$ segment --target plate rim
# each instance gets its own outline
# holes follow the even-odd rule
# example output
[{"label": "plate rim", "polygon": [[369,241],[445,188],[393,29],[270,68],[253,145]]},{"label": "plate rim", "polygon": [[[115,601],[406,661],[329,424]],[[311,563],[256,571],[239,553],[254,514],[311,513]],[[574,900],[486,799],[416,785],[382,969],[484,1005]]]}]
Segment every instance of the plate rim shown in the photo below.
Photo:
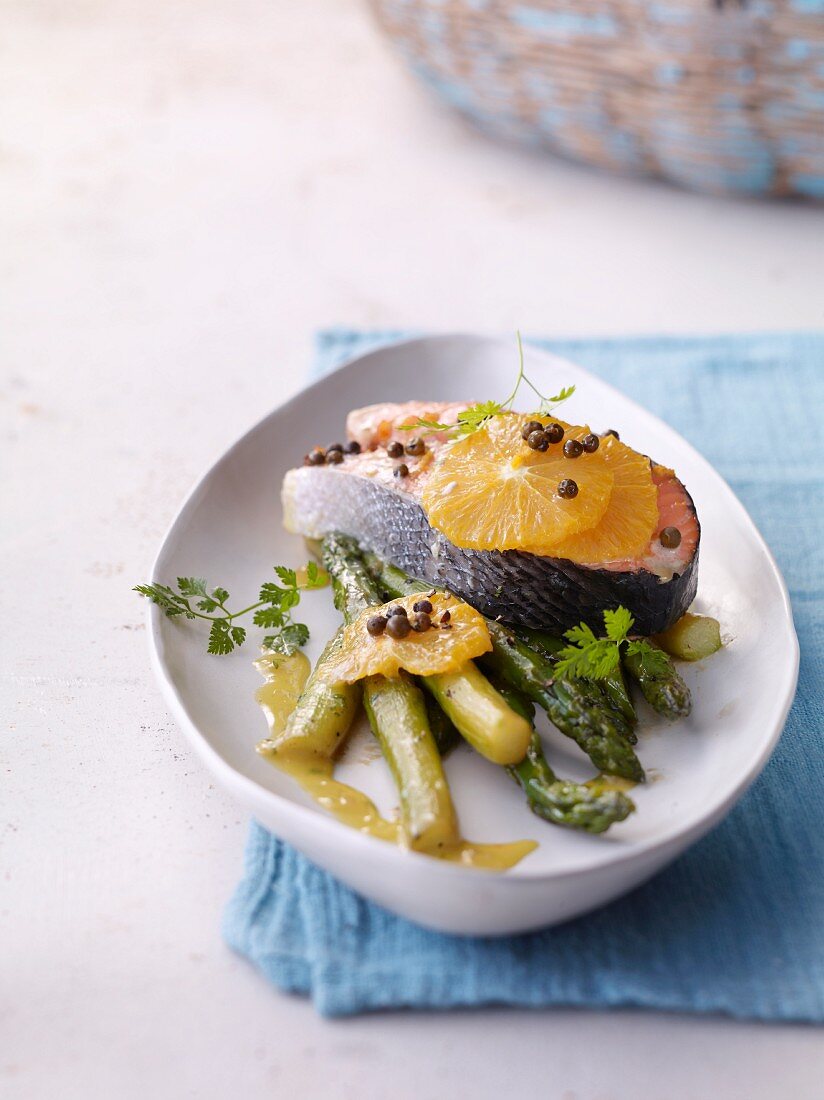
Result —
[{"label": "plate rim", "polygon": [[[632,842],[624,849],[603,845],[603,858],[559,869],[534,870],[525,865],[505,874],[448,862],[385,842],[344,825],[330,816],[287,798],[237,770],[210,743],[189,714],[164,658],[161,610],[152,603],[147,607],[147,641],[152,669],[174,718],[199,758],[231,794],[240,798],[246,805],[259,800],[274,801],[280,813],[293,815],[307,829],[331,835],[334,843],[355,849],[377,861],[386,860],[394,865],[397,857],[411,857],[419,868],[425,865],[430,873],[448,878],[481,876],[523,887],[592,875],[647,860],[673,846],[680,852],[711,830],[742,797],[764,769],[782,733],[796,693],[800,660],[800,650],[787,585],[772,553],[745,506],[722,475],[690,442],[660,417],[581,364],[524,339],[525,349],[557,364],[568,364],[639,410],[665,432],[674,435],[694,460],[722,484],[758,544],[778,591],[788,633],[788,662],[775,698],[778,702],[769,721],[769,732],[759,752],[733,782],[699,818],[679,826],[661,836]],[[267,411],[223,449],[191,486],[168,524],[151,565],[150,576],[154,584],[162,580],[158,573],[177,526],[196,505],[217,470],[271,420],[322,387],[333,376],[356,371],[364,360],[402,346],[463,340],[502,345],[507,342],[503,336],[458,331],[387,339],[349,357]]]}]

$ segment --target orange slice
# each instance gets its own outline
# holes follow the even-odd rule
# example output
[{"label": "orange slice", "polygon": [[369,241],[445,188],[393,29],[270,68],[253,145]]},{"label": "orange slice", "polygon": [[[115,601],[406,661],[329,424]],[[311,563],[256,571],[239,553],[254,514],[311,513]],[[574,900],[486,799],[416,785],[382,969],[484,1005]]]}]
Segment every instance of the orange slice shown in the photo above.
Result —
[{"label": "orange slice", "polygon": [[[553,555],[555,545],[598,524],[608,508],[615,474],[598,452],[570,460],[563,455],[563,443],[551,445],[547,452],[531,450],[521,436],[522,426],[532,417],[511,413],[492,418],[485,427],[445,448],[423,488],[422,503],[431,525],[445,534],[458,547],[480,550],[528,549],[537,554]],[[565,499],[557,492],[561,480],[574,479],[580,492],[572,499]],[[566,429],[564,438],[582,438],[590,431],[588,427],[572,428],[553,418],[543,418],[543,423],[559,422]]]},{"label": "orange slice", "polygon": [[607,469],[612,473],[614,480],[608,507],[596,526],[568,537],[554,546],[553,556],[567,558],[580,564],[595,564],[632,559],[643,554],[657,528],[658,520],[658,489],[653,480],[650,460],[611,436],[602,437],[598,451],[592,457],[600,456]]},{"label": "orange slice", "polygon": [[[426,676],[455,671],[471,659],[491,650],[492,646],[485,620],[479,612],[451,594],[436,593],[432,596],[412,595],[369,609],[344,628],[341,645],[331,661],[324,668],[324,678],[329,682],[353,682],[375,674],[395,678],[402,669],[414,675]],[[371,616],[387,613],[390,608],[400,605],[405,607],[409,616],[413,616],[413,604],[425,598],[434,606],[430,616],[435,626],[421,633],[412,631],[402,639],[394,639],[386,632],[376,636],[369,635],[366,623]],[[441,617],[447,612],[448,627],[441,624]]]}]

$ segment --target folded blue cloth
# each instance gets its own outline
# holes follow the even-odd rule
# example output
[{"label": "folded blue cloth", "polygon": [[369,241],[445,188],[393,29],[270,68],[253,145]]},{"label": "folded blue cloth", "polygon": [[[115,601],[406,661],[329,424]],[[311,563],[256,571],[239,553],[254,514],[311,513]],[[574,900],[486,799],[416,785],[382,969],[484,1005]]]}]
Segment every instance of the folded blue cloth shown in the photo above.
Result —
[{"label": "folded blue cloth", "polygon": [[[657,413],[700,449],[734,487],[773,549],[791,592],[803,659],[798,695],[779,746],[759,780],[722,824],[648,884],[595,913],[543,932],[497,940],[451,937],[426,931],[362,899],[253,823],[243,879],[226,911],[224,933],[231,947],[248,957],[279,989],[311,995],[320,1013],[331,1016],[406,1006],[433,1008],[494,1003],[528,1006],[571,1005],[596,1007],[629,1005],[777,1020],[824,1021],[824,760],[822,749],[824,702],[824,334],[719,337],[557,340],[533,342],[581,363]],[[318,369],[325,372],[352,355],[402,335],[333,330],[319,336]]]}]

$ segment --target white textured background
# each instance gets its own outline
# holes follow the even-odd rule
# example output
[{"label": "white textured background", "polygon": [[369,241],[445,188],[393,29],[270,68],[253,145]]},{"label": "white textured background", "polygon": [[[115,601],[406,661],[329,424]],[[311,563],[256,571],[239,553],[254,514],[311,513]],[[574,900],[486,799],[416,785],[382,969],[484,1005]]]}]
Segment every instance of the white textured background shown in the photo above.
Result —
[{"label": "white textured background", "polygon": [[820,1099],[824,1061],[821,1031],[635,1013],[479,1011],[438,1016],[395,1014],[327,1024],[305,1003],[278,995],[221,944],[219,913],[238,875],[246,822],[188,755],[149,676],[141,605],[128,588],[140,579],[182,494],[203,466],[260,414],[298,388],[308,366],[312,329],[333,322],[573,334],[815,327],[824,325],[824,213],[808,207],[721,201],[607,177],[490,145],[434,105],[400,69],[356,0],[0,0],[0,356],[2,363],[2,677],[4,728],[0,812],[0,1095],[27,1100],[166,1097],[493,1098],[512,1093],[544,1100]]}]

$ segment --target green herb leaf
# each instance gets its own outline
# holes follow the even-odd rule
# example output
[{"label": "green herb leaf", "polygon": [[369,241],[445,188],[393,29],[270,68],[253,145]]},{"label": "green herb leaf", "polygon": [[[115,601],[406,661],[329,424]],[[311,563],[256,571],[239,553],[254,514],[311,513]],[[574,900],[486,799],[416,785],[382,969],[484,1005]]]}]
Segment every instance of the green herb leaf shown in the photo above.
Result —
[{"label": "green herb leaf", "polygon": [[300,600],[300,591],[297,589],[286,589],[281,599],[280,605],[282,610],[287,611],[299,604]]},{"label": "green herb leaf", "polygon": [[207,650],[210,654],[223,655],[230,653],[234,649],[235,644],[230,634],[228,620],[222,619],[213,621],[210,631]]},{"label": "green herb leaf", "polygon": [[666,677],[672,672],[672,666],[669,656],[658,647],[642,639],[638,639],[627,642],[626,655],[638,655],[643,657],[645,661],[645,667],[647,674],[653,677]]},{"label": "green herb leaf", "polygon": [[409,431],[416,430],[420,428],[427,429],[429,433],[440,432],[450,432],[454,431],[456,427],[455,423],[449,424],[417,417],[414,421],[408,424],[401,425],[398,430],[405,431]]},{"label": "green herb leaf", "polygon": [[266,628],[272,628],[281,626],[284,621],[284,613],[279,607],[273,606],[269,606],[256,610],[253,616],[253,621],[254,625]]},{"label": "green herb leaf", "polygon": [[177,582],[181,594],[185,596],[206,595],[206,582],[204,579],[195,577],[178,577]]},{"label": "green herb leaf", "polygon": [[302,623],[291,623],[274,634],[266,636],[263,640],[263,645],[267,648],[280,652],[288,656],[294,653],[308,642],[310,636],[308,627]]},{"label": "green herb leaf", "polygon": [[623,605],[614,610],[607,610],[603,613],[606,635],[611,640],[619,643],[626,639],[635,621],[630,613]]},{"label": "green herb leaf", "polygon": [[279,605],[282,597],[285,591],[273,582],[267,582],[261,586],[259,594],[259,601]]},{"label": "green herb leaf", "polygon": [[169,615],[181,614],[185,609],[185,604],[168,586],[157,585],[140,585],[133,587],[134,591],[147,598],[160,607]]},{"label": "green herb leaf", "polygon": [[307,582],[305,588],[312,589],[325,587],[329,582],[329,576],[325,569],[321,570],[314,561],[308,561],[306,568],[306,574]]},{"label": "green herb leaf", "polygon": [[565,633],[565,637],[571,642],[582,647],[595,643],[597,639],[590,627],[585,623],[580,623],[579,625],[572,628]]},{"label": "green herb leaf", "polygon": [[564,387],[558,394],[547,398],[542,398],[537,414],[541,416],[548,416],[553,415],[557,406],[565,401],[574,394],[576,387],[573,385],[568,387]]},{"label": "green herb leaf", "polygon": [[619,668],[622,646],[626,645],[627,653],[653,651],[655,647],[644,641],[628,641],[628,635],[634,623],[631,613],[622,605],[616,609],[605,611],[603,615],[606,636],[599,638],[586,623],[581,623],[565,632],[565,637],[571,643],[559,651],[557,663],[555,669],[558,676],[596,680],[604,680]]},{"label": "green herb leaf", "polygon": [[458,414],[457,421],[458,435],[468,435],[473,433],[483,426],[487,421],[505,411],[504,407],[500,402],[492,401],[486,401],[472,406]]},{"label": "green herb leaf", "polygon": [[170,618],[183,616],[191,620],[199,618],[210,622],[207,652],[223,656],[243,645],[248,637],[246,628],[235,624],[235,620],[251,613],[254,625],[277,631],[263,641],[284,653],[293,653],[309,640],[308,627],[291,619],[291,610],[300,603],[302,589],[323,587],[327,582],[327,576],[313,561],[306,566],[306,585],[298,584],[296,570],[276,565],[275,571],[285,587],[269,581],[260,587],[258,602],[240,611],[230,612],[226,606],[229,596],[228,590],[222,587],[214,588],[209,595],[206,580],[198,577],[177,577],[178,592],[163,584],[136,585],[133,590],[158,606]]},{"label": "green herb leaf", "polygon": [[546,399],[551,403],[556,404],[562,403],[574,394],[577,386],[573,385],[568,387],[564,387],[559,393]]},{"label": "green herb leaf", "polygon": [[572,644],[559,651],[556,672],[561,677],[604,679],[616,670],[620,657],[620,650],[610,639],[594,639],[581,647]]}]

